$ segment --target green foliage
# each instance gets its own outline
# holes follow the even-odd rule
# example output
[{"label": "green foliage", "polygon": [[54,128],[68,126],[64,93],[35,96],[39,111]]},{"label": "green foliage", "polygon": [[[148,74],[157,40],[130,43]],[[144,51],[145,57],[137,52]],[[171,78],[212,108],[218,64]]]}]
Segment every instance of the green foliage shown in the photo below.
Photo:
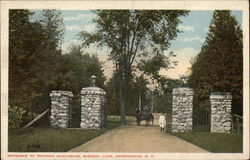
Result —
[{"label": "green foliage", "polygon": [[158,91],[156,90],[153,94],[152,96],[154,96],[153,99],[154,112],[161,113],[166,113],[171,114],[172,112],[172,99],[173,95],[172,94],[173,88],[176,88],[180,86],[182,82],[179,80],[169,79],[165,79],[161,78],[161,84],[163,84],[162,89]]},{"label": "green foliage", "polygon": [[[141,94],[142,105],[148,104],[146,95],[148,90],[147,85],[148,84],[147,80],[142,77],[144,76],[136,77],[135,75],[127,86],[126,91],[127,91],[126,98],[127,99],[126,103],[127,115],[134,115],[135,111],[135,109],[139,107],[138,105],[139,103],[139,91]],[[107,105],[109,114],[118,114],[120,113],[119,94],[119,79],[117,78],[117,74],[114,74],[107,84]]]},{"label": "green foliage", "polygon": [[[89,45],[96,42],[100,43],[100,45],[106,45],[112,50],[110,54],[111,58],[116,60],[122,58],[126,58],[121,55],[127,56],[137,54],[136,52],[146,51],[146,46],[150,44],[150,46],[154,52],[154,53],[166,50],[170,45],[169,41],[174,39],[179,31],[176,26],[180,23],[179,17],[187,15],[187,11],[175,10],[99,10],[95,12],[98,16],[94,21],[97,25],[97,30],[95,33],[91,34],[84,31],[80,33],[80,37],[81,37],[83,41],[83,45]],[[134,59],[129,59],[132,61]]]},{"label": "green foliage", "polygon": [[160,79],[165,78],[159,75],[159,71],[162,69],[166,69],[167,70],[171,68],[178,63],[174,61],[171,61],[171,57],[177,56],[172,53],[174,52],[169,52],[171,53],[167,56],[164,54],[157,54],[152,57],[149,59],[145,60],[141,60],[139,64],[138,63],[139,70],[143,71],[146,75],[150,76],[151,78],[157,80],[162,86],[162,80]]},{"label": "green foliage", "polygon": [[20,128],[22,123],[23,123],[24,115],[24,114],[26,111],[21,107],[13,106],[9,106],[8,109],[8,117],[9,115],[8,127],[12,129],[16,129]]},{"label": "green foliage", "polygon": [[233,96],[233,112],[237,113],[242,114],[242,109],[243,81],[243,54],[242,31],[235,18],[230,15],[230,11],[224,11],[215,11],[213,17],[206,40],[202,47],[201,51],[194,61],[192,68],[192,73],[190,77],[188,82],[189,86],[195,89],[194,96],[194,102],[196,107],[208,107],[207,99],[208,99],[211,92],[230,92]]},{"label": "green foliage", "polygon": [[61,56],[55,69],[58,76],[57,76],[55,81],[57,85],[54,89],[69,90],[73,92],[75,94],[79,94],[82,88],[84,87],[88,87],[90,84],[90,77],[93,75],[97,75],[96,86],[103,88],[105,79],[100,61],[99,60],[96,56],[91,56],[88,54],[84,54],[81,47],[73,45],[69,49],[68,53],[64,55]]},{"label": "green foliage", "polygon": [[51,45],[48,45],[46,49],[49,51],[57,50],[56,49],[58,46],[59,48],[61,44],[63,39],[63,36],[65,28],[63,21],[63,19],[61,16],[61,12],[57,10],[51,9],[53,10],[43,10],[42,12],[42,16],[39,20],[39,22],[43,27],[45,31],[45,37],[46,41]]},{"label": "green foliage", "polygon": [[117,73],[115,72],[111,78],[109,80],[106,85],[107,101],[107,106],[108,114],[116,114],[116,115],[120,113],[119,95],[119,82]]},{"label": "green foliage", "polygon": [[29,122],[33,117],[34,113],[40,113],[50,107],[50,99],[49,95],[52,90],[66,90],[73,91],[74,94],[79,94],[82,87],[87,87],[90,83],[90,76],[94,74],[97,76],[97,87],[103,87],[105,78],[102,71],[101,63],[97,57],[86,54],[83,54],[82,48],[78,46],[72,46],[69,50],[69,54],[63,54],[60,49],[64,31],[64,26],[61,16],[60,18],[61,12],[57,10],[43,10],[39,18],[34,20],[33,13],[28,10],[10,10],[9,15],[9,105],[21,107],[25,109],[24,118],[24,124]]},{"label": "green foliage", "polygon": [[134,76],[134,77],[131,81],[127,87],[127,91],[126,98],[127,99],[126,103],[127,115],[134,115],[135,113],[136,108],[139,108],[139,96],[141,96],[141,104],[142,108],[144,105],[149,105],[149,101],[147,96],[148,90],[147,86],[148,82],[143,76],[138,77]]},{"label": "green foliage", "polygon": [[172,100],[171,96],[173,96],[169,93],[159,96],[158,94],[155,94],[153,100],[154,112],[159,113],[170,113],[171,115],[172,111],[172,103],[171,105]]},{"label": "green foliage", "polygon": [[[16,105],[24,107],[26,103],[29,103],[31,98],[37,98],[40,94],[36,90],[40,87],[36,83],[38,78],[31,72],[27,72],[33,68],[36,54],[35,49],[39,47],[34,37],[32,36],[38,37],[42,37],[41,33],[37,32],[37,28],[42,27],[38,24],[34,23],[33,24],[29,22],[29,17],[32,13],[26,10],[10,10],[9,39],[10,50],[9,51],[9,96],[12,101],[10,101],[10,106]],[[26,85],[29,85],[28,89]],[[29,30],[29,32],[26,31]]]},{"label": "green foliage", "polygon": [[230,133],[216,133],[198,132],[193,132],[189,133],[173,133],[171,134],[179,137],[200,147],[205,149],[211,152],[220,153],[242,153],[243,151],[243,139],[242,135],[238,135]]},{"label": "green foliage", "polygon": [[[60,56],[60,51],[57,49],[58,45],[55,45],[59,39],[54,40],[48,39],[48,34],[51,36],[54,35],[52,31],[48,32],[51,28],[37,21],[30,21],[31,17],[33,13],[27,10],[10,10],[9,15],[10,20],[9,23],[9,91],[9,101],[11,106],[17,106],[24,107],[29,112],[35,110],[33,106],[37,106],[38,102],[47,98],[49,93],[50,88],[53,84],[53,80],[55,72],[53,64],[54,65],[56,57]],[[48,107],[44,104],[40,105],[38,112]],[[46,22],[46,24],[53,24],[55,20],[50,18]],[[46,18],[50,15],[44,15],[44,18]],[[60,14],[60,12],[56,11],[54,13]]]}]

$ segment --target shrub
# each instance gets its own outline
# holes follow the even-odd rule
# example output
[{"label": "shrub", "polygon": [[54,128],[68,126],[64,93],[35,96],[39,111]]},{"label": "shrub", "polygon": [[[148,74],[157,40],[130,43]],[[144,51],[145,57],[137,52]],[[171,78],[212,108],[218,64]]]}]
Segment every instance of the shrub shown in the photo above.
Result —
[{"label": "shrub", "polygon": [[8,110],[9,120],[8,119],[9,128],[17,129],[20,128],[22,123],[23,123],[24,113],[26,112],[25,109],[24,109],[21,107],[13,106],[9,106]]}]

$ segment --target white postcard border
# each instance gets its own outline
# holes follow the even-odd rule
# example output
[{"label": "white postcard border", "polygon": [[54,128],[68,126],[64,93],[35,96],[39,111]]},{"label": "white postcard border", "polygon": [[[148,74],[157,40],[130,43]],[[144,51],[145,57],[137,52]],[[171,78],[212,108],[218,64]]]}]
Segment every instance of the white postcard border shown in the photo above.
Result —
[{"label": "white postcard border", "polygon": [[[243,84],[244,100],[243,115],[244,119],[243,126],[243,145],[244,143],[243,153],[210,153],[206,154],[202,153],[140,153],[143,155],[148,155],[152,154],[155,155],[155,159],[245,159],[249,158],[249,27],[249,3],[245,0],[239,1],[2,1],[1,4],[1,150],[2,156],[1,158],[5,160],[10,159],[15,160],[12,158],[7,158],[8,140],[8,129],[7,125],[8,117],[8,32],[8,9],[50,9],[73,10],[105,9],[177,9],[200,10],[228,9],[233,10],[243,10],[243,40],[244,66],[244,77]],[[19,155],[28,154],[32,155],[41,154],[55,155],[60,154],[70,154],[66,153],[43,152],[29,153],[18,152]],[[103,155],[107,153],[91,153],[94,154],[98,154]],[[80,154],[78,153],[70,153],[73,155]],[[46,158],[34,158],[37,159],[48,159]],[[26,158],[16,158],[19,159],[28,159]],[[125,153],[128,154],[136,154],[134,153]],[[116,152],[111,154],[117,154]],[[64,158],[58,158],[61,160]]]}]

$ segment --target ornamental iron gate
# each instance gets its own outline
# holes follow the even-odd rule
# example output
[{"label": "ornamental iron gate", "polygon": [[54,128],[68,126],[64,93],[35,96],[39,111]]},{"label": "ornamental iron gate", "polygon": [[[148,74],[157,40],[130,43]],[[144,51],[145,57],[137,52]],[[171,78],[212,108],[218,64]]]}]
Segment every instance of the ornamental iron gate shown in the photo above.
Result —
[{"label": "ornamental iron gate", "polygon": [[172,114],[166,114],[166,132],[171,132],[172,130]]},{"label": "ornamental iron gate", "polygon": [[73,97],[72,106],[70,110],[70,120],[69,127],[72,128],[80,128],[81,116],[81,95],[79,94],[80,95],[76,95]]},{"label": "ornamental iron gate", "polygon": [[211,117],[211,113],[210,109],[202,108],[194,108],[193,113],[193,131],[196,132],[210,132],[211,120],[210,121]]}]

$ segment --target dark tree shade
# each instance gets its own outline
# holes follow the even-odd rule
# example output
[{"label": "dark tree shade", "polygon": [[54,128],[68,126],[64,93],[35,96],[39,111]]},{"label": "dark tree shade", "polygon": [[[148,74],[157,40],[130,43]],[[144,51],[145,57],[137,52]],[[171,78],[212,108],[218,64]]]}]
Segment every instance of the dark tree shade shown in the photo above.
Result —
[{"label": "dark tree shade", "polygon": [[237,113],[242,114],[242,106],[243,98],[242,100],[243,90],[243,54],[242,31],[239,25],[234,17],[230,15],[230,11],[222,10],[224,11],[215,11],[213,17],[206,40],[199,54],[196,58],[194,63],[192,66],[192,73],[189,79],[189,85],[195,89],[195,101],[196,105],[202,107],[202,104],[208,99],[211,92],[230,92],[233,96],[233,112]]}]

